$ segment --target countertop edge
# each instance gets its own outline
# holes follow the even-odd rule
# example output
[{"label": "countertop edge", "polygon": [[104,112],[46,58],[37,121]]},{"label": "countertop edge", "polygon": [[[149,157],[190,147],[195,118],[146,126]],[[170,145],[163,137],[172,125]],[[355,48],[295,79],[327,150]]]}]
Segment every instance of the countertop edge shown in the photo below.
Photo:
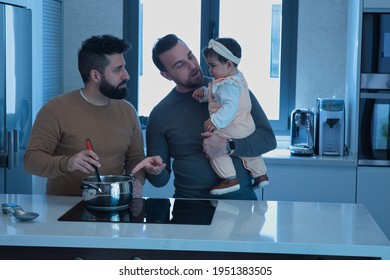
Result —
[{"label": "countertop edge", "polygon": [[[348,244],[306,244],[280,243],[255,242],[249,241],[244,243],[240,242],[210,240],[209,242],[194,240],[168,239],[137,239],[137,242],[128,242],[134,238],[121,238],[116,241],[111,241],[108,247],[103,241],[107,238],[101,237],[83,237],[77,236],[65,238],[61,238],[62,241],[60,245],[57,238],[45,236],[45,238],[37,237],[32,240],[30,235],[29,240],[20,237],[13,241],[8,239],[7,245],[3,244],[0,247],[5,246],[43,247],[71,248],[108,249],[147,250],[182,251],[213,252],[235,253],[276,254],[285,254],[331,256],[356,257],[371,257],[390,260],[390,247],[383,246],[357,245],[352,246]],[[213,246],[209,246],[211,242]]]},{"label": "countertop edge", "polygon": [[309,156],[294,156],[290,155],[290,151],[287,149],[276,149],[263,155],[264,160],[266,164],[283,165],[299,165],[322,166],[326,166],[349,167],[357,167],[357,160],[356,156],[352,155],[340,156],[321,156],[317,155]]}]

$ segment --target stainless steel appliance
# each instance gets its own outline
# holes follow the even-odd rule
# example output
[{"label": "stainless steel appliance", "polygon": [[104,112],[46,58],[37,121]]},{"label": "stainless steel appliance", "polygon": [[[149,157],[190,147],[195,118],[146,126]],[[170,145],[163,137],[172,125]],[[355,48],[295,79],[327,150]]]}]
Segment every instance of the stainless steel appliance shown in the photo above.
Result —
[{"label": "stainless steel appliance", "polygon": [[0,193],[32,193],[32,176],[28,174],[24,171],[23,156],[28,140],[31,129],[32,121],[32,72],[32,45],[31,12],[30,10],[10,5],[0,4],[0,117]]},{"label": "stainless steel appliance", "polygon": [[314,113],[309,109],[294,109],[291,114],[291,129],[290,138],[291,136],[290,154],[296,156],[312,156],[314,153]]},{"label": "stainless steel appliance", "polygon": [[345,139],[345,114],[344,101],[343,99],[329,98],[317,98],[316,125],[316,152],[320,155],[329,155],[342,156],[344,155]]},{"label": "stainless steel appliance", "polygon": [[360,91],[359,110],[358,160],[358,165],[363,166],[390,166],[390,9],[380,9],[363,13],[362,28],[362,41]]},{"label": "stainless steel appliance", "polygon": [[363,13],[362,30],[362,44],[361,63],[361,73],[385,73],[390,74],[390,13],[382,12],[376,12],[368,13]]},{"label": "stainless steel appliance", "polygon": [[375,166],[390,166],[390,74],[362,74],[361,83],[360,103],[359,114],[359,135],[358,158],[358,165]]}]

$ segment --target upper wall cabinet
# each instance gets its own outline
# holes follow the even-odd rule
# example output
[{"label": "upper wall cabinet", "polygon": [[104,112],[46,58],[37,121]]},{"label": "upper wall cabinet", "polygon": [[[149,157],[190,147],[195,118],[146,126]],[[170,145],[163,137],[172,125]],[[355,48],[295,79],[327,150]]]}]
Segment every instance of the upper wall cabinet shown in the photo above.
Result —
[{"label": "upper wall cabinet", "polygon": [[385,8],[389,8],[390,10],[390,1],[388,0],[364,0],[364,9],[372,9]]}]

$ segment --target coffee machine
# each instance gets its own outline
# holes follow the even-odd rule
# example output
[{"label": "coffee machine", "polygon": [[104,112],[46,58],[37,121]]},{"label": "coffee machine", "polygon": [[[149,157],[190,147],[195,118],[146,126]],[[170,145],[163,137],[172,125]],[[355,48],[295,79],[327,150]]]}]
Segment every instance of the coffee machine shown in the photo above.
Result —
[{"label": "coffee machine", "polygon": [[291,114],[291,137],[290,154],[296,156],[312,156],[314,153],[314,114],[311,110],[307,109],[294,109]]},{"label": "coffee machine", "polygon": [[319,155],[325,155],[344,156],[344,141],[345,133],[345,108],[343,99],[329,98],[318,98],[317,101],[316,124],[316,139],[315,152]]}]

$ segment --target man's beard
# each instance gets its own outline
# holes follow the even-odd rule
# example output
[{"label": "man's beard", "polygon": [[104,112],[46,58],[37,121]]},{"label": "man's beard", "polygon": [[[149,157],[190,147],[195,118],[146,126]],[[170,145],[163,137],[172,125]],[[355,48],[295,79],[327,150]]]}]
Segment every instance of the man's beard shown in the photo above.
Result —
[{"label": "man's beard", "polygon": [[[204,77],[203,79],[203,74],[200,68],[197,71],[197,75],[195,78],[190,75],[190,78],[184,82],[176,80],[175,82],[179,85],[186,88],[191,89],[196,89],[200,87],[203,83]],[[192,74],[194,74],[193,72]]]},{"label": "man's beard", "polygon": [[111,99],[115,99],[119,100],[125,98],[127,94],[127,87],[119,88],[121,85],[126,84],[127,81],[125,81],[121,84],[116,87],[107,82],[107,80],[102,75],[102,80],[99,86],[99,89],[102,94],[107,97]]}]

